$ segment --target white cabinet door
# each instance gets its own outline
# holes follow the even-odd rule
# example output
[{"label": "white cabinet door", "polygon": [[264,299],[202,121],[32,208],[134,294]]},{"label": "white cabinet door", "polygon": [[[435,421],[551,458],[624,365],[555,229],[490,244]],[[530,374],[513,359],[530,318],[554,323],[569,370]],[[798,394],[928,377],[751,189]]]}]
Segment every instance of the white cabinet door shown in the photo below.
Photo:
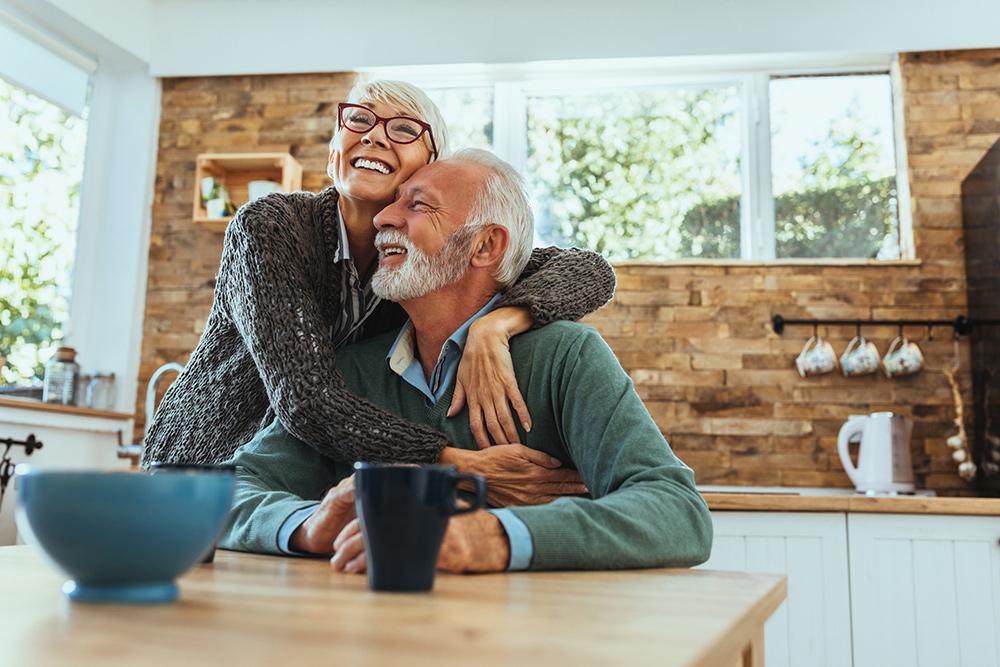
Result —
[{"label": "white cabinet door", "polygon": [[783,574],[788,578],[788,598],[765,624],[765,664],[769,667],[842,667],[852,664],[846,518],[843,513],[805,513],[712,511],[715,534],[711,558],[700,568]]},{"label": "white cabinet door", "polygon": [[855,666],[860,667],[909,667],[932,666],[979,667],[1000,666],[1000,517],[853,514],[849,515],[851,590]]}]

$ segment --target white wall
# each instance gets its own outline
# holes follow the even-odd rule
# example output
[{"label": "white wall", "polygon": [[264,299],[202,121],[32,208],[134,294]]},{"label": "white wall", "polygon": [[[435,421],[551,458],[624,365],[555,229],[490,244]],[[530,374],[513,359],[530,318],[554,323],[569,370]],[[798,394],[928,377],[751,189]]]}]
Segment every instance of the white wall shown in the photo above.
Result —
[{"label": "white wall", "polygon": [[48,3],[72,16],[82,24],[105,37],[138,58],[148,63],[151,58],[153,5],[150,0],[47,0]]},{"label": "white wall", "polygon": [[[563,59],[792,52],[883,52],[1000,46],[1000,3],[995,0],[800,0],[616,0],[390,0],[369,4],[337,0],[146,0],[119,16],[110,12],[85,18],[110,38],[138,54],[149,53],[150,72],[158,76],[172,76],[348,70],[367,67],[452,63],[495,63]],[[52,0],[75,16],[111,5],[110,0]],[[154,29],[148,43],[137,44],[142,34],[141,10],[150,4]],[[133,3],[115,3],[116,9]],[[375,5],[379,11],[365,14]]]}]

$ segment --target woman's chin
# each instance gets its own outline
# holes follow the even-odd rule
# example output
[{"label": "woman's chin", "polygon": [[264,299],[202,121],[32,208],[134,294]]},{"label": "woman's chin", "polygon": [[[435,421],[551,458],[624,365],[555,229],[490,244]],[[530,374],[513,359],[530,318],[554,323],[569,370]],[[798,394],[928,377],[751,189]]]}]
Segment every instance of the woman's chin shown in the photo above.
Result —
[{"label": "woman's chin", "polygon": [[381,182],[372,182],[368,179],[350,179],[345,182],[337,183],[337,189],[341,196],[361,202],[376,203],[384,207],[394,201],[395,191],[395,184],[386,179]]}]

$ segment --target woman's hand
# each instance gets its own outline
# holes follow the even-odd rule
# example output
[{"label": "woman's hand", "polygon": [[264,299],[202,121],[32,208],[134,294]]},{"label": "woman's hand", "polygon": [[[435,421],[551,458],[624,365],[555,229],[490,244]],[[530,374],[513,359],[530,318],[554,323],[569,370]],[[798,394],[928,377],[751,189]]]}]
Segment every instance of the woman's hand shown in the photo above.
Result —
[{"label": "woman's hand", "polygon": [[517,443],[520,439],[510,409],[512,404],[525,431],[531,431],[531,420],[529,412],[517,385],[509,349],[509,338],[530,328],[532,320],[526,308],[505,307],[493,311],[476,320],[471,326],[457,374],[455,390],[447,417],[457,415],[468,402],[470,429],[480,449],[489,448],[491,436],[494,444]]},{"label": "woman's hand", "polygon": [[[589,490],[582,482],[579,472],[569,468],[564,468],[559,460],[544,453],[519,444],[493,446],[485,450],[473,451],[448,448],[442,451],[441,464],[455,464],[462,472],[484,475],[487,479],[488,485],[487,500],[490,505],[496,507],[538,505],[548,503],[562,496],[587,494]],[[459,482],[460,489],[474,491],[472,482]]]},{"label": "woman's hand", "polygon": [[354,475],[352,474],[326,493],[319,507],[292,534],[289,541],[291,549],[300,552],[322,554],[330,553],[335,547],[334,540],[342,530],[355,517],[354,498]]}]

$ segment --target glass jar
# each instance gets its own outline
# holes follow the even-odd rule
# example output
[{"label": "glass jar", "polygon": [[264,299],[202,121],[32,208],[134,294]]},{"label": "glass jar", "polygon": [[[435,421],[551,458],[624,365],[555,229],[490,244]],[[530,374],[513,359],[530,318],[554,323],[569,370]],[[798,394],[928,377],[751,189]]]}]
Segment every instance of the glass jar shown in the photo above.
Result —
[{"label": "glass jar", "polygon": [[86,387],[85,398],[86,406],[93,409],[102,410],[112,410],[114,406],[115,396],[115,377],[114,373],[107,373],[95,372],[88,382]]},{"label": "glass jar", "polygon": [[59,347],[55,354],[47,363],[45,367],[42,402],[66,405],[75,405],[77,401],[77,385],[80,368],[75,361],[76,352],[74,348],[68,347]]}]

